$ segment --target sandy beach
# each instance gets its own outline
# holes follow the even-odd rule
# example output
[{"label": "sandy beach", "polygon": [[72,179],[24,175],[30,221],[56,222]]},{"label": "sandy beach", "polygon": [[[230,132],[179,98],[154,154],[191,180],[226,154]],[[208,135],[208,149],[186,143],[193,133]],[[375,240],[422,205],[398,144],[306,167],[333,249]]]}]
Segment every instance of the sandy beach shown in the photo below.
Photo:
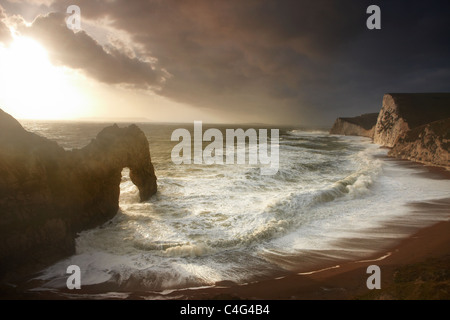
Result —
[{"label": "sandy beach", "polygon": [[[311,274],[306,273],[292,275],[279,279],[274,279],[246,285],[232,285],[225,288],[216,288],[193,290],[182,293],[189,299],[231,299],[235,298],[242,299],[267,299],[271,300],[278,299],[285,300],[289,299],[310,300],[371,298],[370,296],[364,297],[371,292],[366,286],[366,279],[370,275],[366,274],[367,266],[375,264],[381,268],[381,288],[385,289],[392,285],[395,273],[399,268],[418,263],[430,261],[430,265],[445,263],[448,269],[450,262],[450,222],[442,222],[421,230],[412,236],[404,240],[398,245],[386,252],[381,252],[375,256],[361,261],[351,261],[343,264],[326,266],[318,271]],[[390,299],[397,299],[398,297],[387,295],[375,298]],[[421,278],[419,273],[416,278]],[[436,261],[428,259],[437,259]]]},{"label": "sandy beach", "polygon": [[[241,285],[229,283],[219,283],[216,288],[212,288],[180,291],[166,296],[169,298],[181,294],[188,299],[242,299],[297,300],[362,299],[450,299],[448,272],[450,268],[450,221],[444,221],[419,230],[400,242],[365,259],[343,262],[330,262],[316,267],[312,270],[301,270],[285,277]],[[450,213],[450,198],[426,202],[414,203],[410,205],[412,211],[419,211],[430,213],[434,210]],[[444,273],[443,282],[439,288],[441,292],[426,292],[421,286],[427,275],[423,274],[424,268],[427,273]],[[365,273],[369,265],[378,265],[381,270],[381,290],[369,290],[366,285],[366,281],[370,274]],[[410,295],[396,292],[396,274],[404,271],[409,272],[411,287],[417,290]],[[427,172],[422,174],[429,178],[438,179],[450,179],[450,173],[440,168],[426,166]],[[411,166],[417,166],[417,164],[401,160],[400,165]]]}]

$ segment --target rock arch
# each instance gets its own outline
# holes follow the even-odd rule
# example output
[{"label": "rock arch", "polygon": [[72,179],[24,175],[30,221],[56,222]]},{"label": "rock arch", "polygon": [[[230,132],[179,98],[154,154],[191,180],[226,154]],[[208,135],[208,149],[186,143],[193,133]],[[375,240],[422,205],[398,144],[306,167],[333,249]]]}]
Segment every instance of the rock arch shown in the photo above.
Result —
[{"label": "rock arch", "polygon": [[85,148],[66,151],[56,143],[24,130],[20,123],[0,109],[0,277],[17,268],[43,266],[75,252],[75,238],[78,232],[97,226],[114,217],[119,207],[121,172],[124,167],[130,168],[130,178],[139,190],[141,201],[147,201],[157,190],[156,178],[151,160],[148,141],[145,135],[135,124],[122,129],[115,125],[105,128]]}]

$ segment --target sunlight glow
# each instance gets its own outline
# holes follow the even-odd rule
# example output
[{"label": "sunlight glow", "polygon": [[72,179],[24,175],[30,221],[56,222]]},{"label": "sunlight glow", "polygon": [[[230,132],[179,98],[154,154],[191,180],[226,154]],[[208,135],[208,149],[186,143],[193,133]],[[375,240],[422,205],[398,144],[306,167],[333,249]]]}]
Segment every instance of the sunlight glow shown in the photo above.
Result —
[{"label": "sunlight glow", "polygon": [[12,44],[8,47],[0,47],[0,107],[11,113],[16,117],[27,119],[64,119],[76,117],[81,113],[85,98],[73,83],[77,77],[77,73],[67,68],[55,67],[50,63],[47,52],[39,43],[29,38],[16,36]]},{"label": "sunlight glow", "polygon": [[204,111],[150,92],[142,92],[138,90],[125,88],[118,85],[105,84],[90,77],[81,70],[76,70],[66,67],[52,65],[47,52],[43,46],[33,39],[13,34],[14,40],[12,44],[6,47],[0,43],[0,108],[14,117],[20,119],[67,120],[87,119],[98,120],[124,119],[139,118],[153,121],[176,122],[191,122],[198,119],[202,119],[206,122],[218,122],[219,117],[205,113]]}]

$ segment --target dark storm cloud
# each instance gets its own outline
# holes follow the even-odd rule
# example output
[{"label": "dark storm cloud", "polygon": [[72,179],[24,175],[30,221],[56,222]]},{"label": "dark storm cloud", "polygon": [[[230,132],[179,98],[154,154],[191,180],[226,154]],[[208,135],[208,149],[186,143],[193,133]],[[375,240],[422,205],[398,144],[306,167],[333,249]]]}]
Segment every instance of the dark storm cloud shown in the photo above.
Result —
[{"label": "dark storm cloud", "polygon": [[109,46],[107,50],[96,41],[83,31],[74,32],[67,28],[64,14],[55,12],[44,16],[40,16],[33,21],[32,25],[28,27],[24,26],[19,30],[22,34],[30,36],[42,43],[46,48],[52,61],[57,64],[64,65],[76,69],[81,69],[89,75],[103,82],[111,84],[127,84],[142,88],[147,88],[153,86],[158,85],[162,74],[153,69],[149,62],[142,61],[136,57],[132,58],[124,52],[113,46]]},{"label": "dark storm cloud", "polygon": [[[223,1],[219,0],[199,1],[132,1],[118,0],[103,6],[101,1],[80,1],[79,5],[89,18],[109,17],[116,28],[128,31],[135,41],[143,45],[173,77],[166,83],[161,93],[178,100],[202,107],[240,113],[268,113],[268,118],[282,121],[324,123],[339,115],[347,115],[379,110],[382,93],[390,91],[445,91],[445,84],[449,82],[449,50],[447,38],[450,30],[448,21],[449,5],[443,1],[420,2],[410,1],[302,1]],[[370,31],[364,26],[367,18],[366,9],[369,4],[378,4],[382,10],[382,30]]]},{"label": "dark storm cloud", "polygon": [[[153,68],[167,71],[171,74],[159,93],[173,99],[216,112],[236,115],[236,120],[251,121],[253,114],[268,121],[307,124],[330,124],[336,116],[347,116],[379,110],[383,93],[399,91],[446,91],[450,82],[450,51],[448,37],[450,33],[450,1],[388,1],[320,0],[316,1],[228,0],[182,0],[116,1],[83,0],[79,1],[56,1],[51,9],[63,13],[69,4],[80,5],[83,20],[108,19],[114,28],[126,31],[148,56],[156,58]],[[79,33],[71,39],[75,44],[67,47],[72,55],[65,56],[66,47],[55,47],[55,43],[64,42],[62,35],[59,41],[48,39],[61,56],[60,61],[74,67],[83,68],[102,81],[116,82],[121,79],[138,83],[154,83],[156,74],[137,60],[132,63],[117,53],[105,55],[107,62],[92,59],[102,55],[102,48],[84,33]],[[382,29],[371,31],[366,28],[366,8],[372,4],[380,5],[382,14]],[[67,30],[54,31],[47,17],[48,25],[42,24],[40,36],[67,34]],[[128,61],[110,75],[110,64],[117,61]],[[88,44],[86,48],[74,45],[82,42]]]},{"label": "dark storm cloud", "polygon": [[[163,87],[161,93],[179,101],[205,108],[224,110],[235,114],[270,113],[276,110],[270,119],[291,120],[293,114],[314,115],[314,107],[303,103],[305,93],[301,86],[312,83],[319,83],[327,78],[327,67],[332,61],[329,54],[335,52],[357,32],[348,21],[356,22],[363,13],[359,12],[348,2],[342,5],[330,0],[322,1],[320,5],[299,1],[274,2],[270,1],[119,1],[99,6],[100,1],[79,1],[83,16],[89,19],[108,18],[116,28],[128,31],[136,42],[142,44],[172,76]],[[339,11],[347,12],[346,17],[339,15]],[[60,4],[59,10],[63,10],[66,4]]]},{"label": "dark storm cloud", "polygon": [[349,99],[341,95],[355,93],[354,100],[361,103],[354,103],[348,110],[354,114],[366,105],[373,105],[373,110],[378,110],[380,106],[380,95],[386,92],[425,92],[448,91],[450,80],[450,43],[447,38],[450,33],[450,25],[448,17],[450,13],[450,1],[379,1],[382,12],[382,30],[375,32],[366,30],[353,39],[334,59],[334,74],[331,85],[339,89],[340,96],[338,109],[346,109],[343,105]]}]

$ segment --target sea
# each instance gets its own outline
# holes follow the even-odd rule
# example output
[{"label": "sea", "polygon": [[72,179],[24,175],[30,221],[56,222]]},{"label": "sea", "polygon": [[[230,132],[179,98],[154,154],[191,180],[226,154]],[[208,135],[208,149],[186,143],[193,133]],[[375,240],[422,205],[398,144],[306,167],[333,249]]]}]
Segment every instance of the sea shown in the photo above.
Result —
[{"label": "sea", "polygon": [[[395,160],[387,157],[388,150],[372,143],[368,138],[332,135],[322,130],[308,130],[292,127],[279,127],[279,171],[273,175],[261,175],[261,164],[174,164],[170,153],[178,141],[171,141],[172,132],[181,127],[193,131],[193,124],[173,124],[137,123],[148,138],[152,160],[158,180],[158,192],[147,201],[140,203],[138,189],[130,180],[128,167],[123,169],[119,203],[120,208],[115,217],[99,227],[81,232],[76,239],[76,253],[41,271],[36,277],[40,282],[34,291],[49,291],[70,297],[66,287],[68,265],[80,266],[82,287],[99,288],[90,292],[101,297],[127,298],[132,292],[142,292],[151,299],[170,297],[183,298],[183,291],[218,286],[223,282],[245,284],[295,273],[309,274],[344,261],[367,258],[389,248],[418,229],[450,218],[448,210],[421,210],[413,204],[428,203],[449,197],[450,180],[430,177],[429,168],[406,161]],[[22,120],[22,124],[27,130],[57,142],[67,150],[84,147],[105,127],[112,123],[39,121]],[[213,125],[204,125],[204,129],[217,128],[222,131],[228,128],[277,128],[263,125]]]}]

